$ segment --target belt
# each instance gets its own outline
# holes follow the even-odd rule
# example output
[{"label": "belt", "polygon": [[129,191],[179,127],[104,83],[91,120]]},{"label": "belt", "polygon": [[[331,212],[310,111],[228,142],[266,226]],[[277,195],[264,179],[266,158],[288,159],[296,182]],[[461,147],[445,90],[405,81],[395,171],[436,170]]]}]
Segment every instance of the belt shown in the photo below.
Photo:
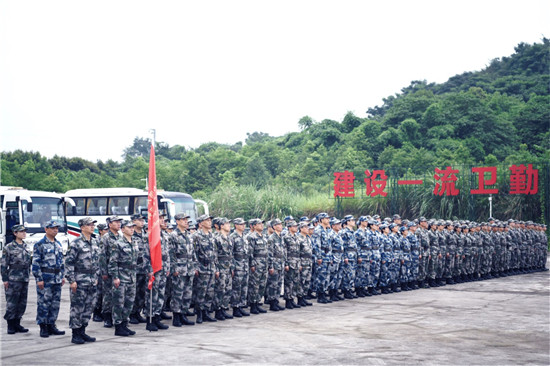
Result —
[{"label": "belt", "polygon": [[369,247],[367,246],[360,246],[360,249],[363,250],[369,250]]},{"label": "belt", "polygon": [[254,254],[254,258],[266,258],[267,256],[267,254]]},{"label": "belt", "polygon": [[244,255],[234,255],[234,259],[237,260],[242,260],[246,258],[246,256]]},{"label": "belt", "polygon": [[312,255],[301,255],[300,258],[303,259],[312,259]]},{"label": "belt", "polygon": [[374,246],[373,245],[372,250],[379,250],[379,246]]},{"label": "belt", "polygon": [[57,274],[61,272],[62,271],[58,268],[41,268],[41,271],[44,273]]},{"label": "belt", "polygon": [[229,256],[218,256],[218,260],[228,260],[233,259]]},{"label": "belt", "polygon": [[119,262],[118,265],[119,269],[120,268],[131,270],[135,270],[136,268],[136,266],[132,264],[126,264]]},{"label": "belt", "polygon": [[343,253],[343,251],[338,249],[332,249],[332,252],[335,253]]},{"label": "belt", "polygon": [[411,252],[409,251],[411,250],[402,250],[402,252],[407,253]]},{"label": "belt", "polygon": [[27,269],[31,266],[28,265],[20,264],[16,264],[12,265],[9,265],[9,268],[12,269]]},{"label": "belt", "polygon": [[88,274],[95,274],[96,272],[95,270],[91,269],[75,269],[75,273]]}]

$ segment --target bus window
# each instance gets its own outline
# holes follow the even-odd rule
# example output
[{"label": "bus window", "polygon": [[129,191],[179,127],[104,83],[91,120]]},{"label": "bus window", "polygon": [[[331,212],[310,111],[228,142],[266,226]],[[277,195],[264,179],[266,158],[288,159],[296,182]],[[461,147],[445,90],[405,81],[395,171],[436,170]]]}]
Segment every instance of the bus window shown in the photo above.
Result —
[{"label": "bus window", "polygon": [[[48,197],[33,197],[33,211],[28,213],[26,201],[22,201],[24,224],[33,233],[35,230],[42,231],[45,223],[51,220],[55,220],[61,223],[65,223],[65,219],[63,209],[63,202],[60,198]],[[59,228],[59,232],[65,232],[65,227],[63,226]]]},{"label": "bus window", "polygon": [[76,206],[72,206],[69,202],[67,205],[67,215],[70,216],[84,216],[85,214],[85,198],[74,198],[73,201],[75,202]]},{"label": "bus window", "polygon": [[107,198],[103,198],[93,197],[92,198],[88,198],[88,200],[87,215],[92,216],[107,215]]},{"label": "bus window", "polygon": [[143,196],[141,197],[134,197],[133,212],[132,214],[142,214],[147,211],[148,207],[148,198],[147,196]]},{"label": "bus window", "polygon": [[116,215],[129,215],[129,197],[111,197],[109,200],[109,214]]}]

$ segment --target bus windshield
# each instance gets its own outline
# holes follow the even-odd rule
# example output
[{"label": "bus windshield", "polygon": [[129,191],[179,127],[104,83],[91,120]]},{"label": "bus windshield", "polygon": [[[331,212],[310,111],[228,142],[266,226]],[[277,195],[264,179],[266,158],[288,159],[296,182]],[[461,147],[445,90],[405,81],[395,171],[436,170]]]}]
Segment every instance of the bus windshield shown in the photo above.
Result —
[{"label": "bus windshield", "polygon": [[59,228],[59,232],[66,232],[66,222],[64,214],[63,201],[62,199],[51,197],[32,197],[32,212],[27,212],[26,200],[22,206],[23,210],[23,221],[29,232],[42,232],[44,229],[44,225],[48,220],[57,220],[61,226]]},{"label": "bus windshield", "polygon": [[189,197],[168,196],[167,198],[173,201],[175,205],[174,215],[182,213],[189,215],[191,219],[196,220],[196,208],[195,203],[193,199]]}]

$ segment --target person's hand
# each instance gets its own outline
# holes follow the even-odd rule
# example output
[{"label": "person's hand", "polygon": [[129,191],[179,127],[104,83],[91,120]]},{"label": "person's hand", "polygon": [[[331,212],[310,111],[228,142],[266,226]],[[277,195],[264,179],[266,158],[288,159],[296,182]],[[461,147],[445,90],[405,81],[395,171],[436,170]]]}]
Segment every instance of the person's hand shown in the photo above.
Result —
[{"label": "person's hand", "polygon": [[120,284],[120,279],[117,278],[113,280],[113,285],[116,287],[114,288],[118,288]]},{"label": "person's hand", "polygon": [[272,268],[273,269],[269,269],[269,275],[273,275],[274,273],[274,269]]},{"label": "person's hand", "polygon": [[9,283],[10,282],[6,281],[5,280],[4,285],[5,290],[7,290],[9,287]]},{"label": "person's hand", "polygon": [[71,291],[73,294],[76,293],[77,287],[77,283],[76,281],[72,283],[71,282],[70,287]]},{"label": "person's hand", "polygon": [[215,272],[215,278],[218,279],[219,277],[220,272],[219,274],[219,272]]},{"label": "person's hand", "polygon": [[43,290],[44,288],[44,281],[40,281],[36,283],[38,284],[37,285],[40,290]]}]

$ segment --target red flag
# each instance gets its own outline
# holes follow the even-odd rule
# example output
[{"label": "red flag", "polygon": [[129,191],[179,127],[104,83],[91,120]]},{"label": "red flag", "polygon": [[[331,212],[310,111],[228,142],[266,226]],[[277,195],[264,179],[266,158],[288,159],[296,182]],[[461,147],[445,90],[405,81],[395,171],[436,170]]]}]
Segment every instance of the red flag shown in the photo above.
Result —
[{"label": "red flag", "polygon": [[[154,146],[151,144],[148,184],[148,226],[150,255],[153,274],[162,268],[162,257],[159,216],[157,195],[156,176],[155,157]],[[155,277],[152,277],[149,282],[148,288],[151,289]]]}]

